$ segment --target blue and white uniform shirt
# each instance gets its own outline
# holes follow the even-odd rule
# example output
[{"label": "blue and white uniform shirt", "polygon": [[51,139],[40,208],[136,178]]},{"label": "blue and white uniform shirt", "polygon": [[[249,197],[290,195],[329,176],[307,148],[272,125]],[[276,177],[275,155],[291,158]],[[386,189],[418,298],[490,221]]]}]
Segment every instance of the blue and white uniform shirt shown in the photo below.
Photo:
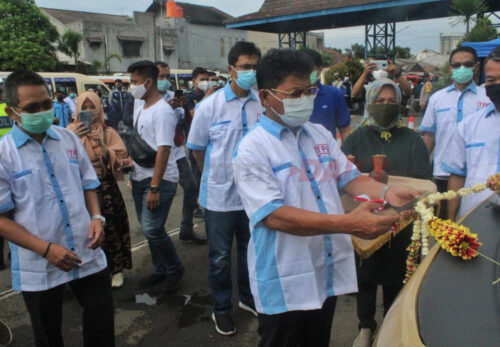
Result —
[{"label": "blue and white uniform shirt", "polygon": [[236,211],[244,209],[235,184],[232,163],[232,155],[238,143],[255,124],[263,110],[260,101],[256,92],[252,89],[246,98],[240,98],[232,90],[229,83],[224,88],[220,89],[198,105],[189,133],[187,146],[189,149],[206,151],[204,165],[201,182],[199,202],[201,206],[210,210],[221,212]]},{"label": "blue and white uniform shirt", "polygon": [[10,212],[12,219],[33,235],[48,242],[61,245],[75,252],[82,261],[79,268],[68,272],[62,271],[34,252],[11,243],[12,275],[12,285],[14,290],[31,291],[43,291],[73,280],[96,273],[106,268],[107,264],[104,253],[101,249],[93,250],[87,248],[90,242],[89,235],[90,217],[85,203],[84,192],[98,188],[100,183],[80,139],[71,131],[52,125],[41,145],[31,138],[14,124],[13,130],[0,140],[0,213]]},{"label": "blue and white uniform shirt", "polygon": [[454,84],[446,88],[439,90],[430,97],[426,111],[420,127],[421,131],[435,133],[434,162],[433,175],[436,177],[448,177],[449,173],[445,171],[441,168],[441,164],[447,156],[447,148],[456,129],[458,124],[464,119],[482,109],[486,108],[490,105],[490,101],[486,94],[484,87],[478,86],[473,82],[462,91],[458,90]]},{"label": "blue and white uniform shirt", "polygon": [[250,284],[258,313],[277,314],[289,311],[320,309],[327,297],[358,291],[353,248],[350,236],[345,234],[322,235],[305,237],[268,229],[262,220],[284,205],[325,214],[344,214],[339,192],[348,184],[360,175],[359,171],[344,155],[329,131],[322,126],[308,122],[296,134],[263,115],[258,124],[241,142],[236,152],[233,161],[237,186],[250,222],[251,236],[248,247],[248,263]]},{"label": "blue and white uniform shirt", "polygon": [[[447,151],[447,155],[442,164],[442,169],[448,173],[466,177],[464,186],[471,188],[478,183],[485,183],[490,176],[500,172],[500,114],[493,105],[478,112],[460,123]],[[489,197],[493,192],[488,189],[480,193],[474,193],[462,198],[458,215],[459,218],[465,215],[473,208]]]}]

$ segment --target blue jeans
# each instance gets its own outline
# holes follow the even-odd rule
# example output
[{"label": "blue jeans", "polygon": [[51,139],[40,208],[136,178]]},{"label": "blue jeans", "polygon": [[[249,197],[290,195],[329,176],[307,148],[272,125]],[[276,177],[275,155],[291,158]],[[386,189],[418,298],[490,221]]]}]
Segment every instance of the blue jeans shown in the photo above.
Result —
[{"label": "blue jeans", "polygon": [[161,275],[168,275],[173,274],[180,270],[182,265],[177,253],[174,245],[165,230],[164,225],[167,219],[169,211],[177,189],[177,183],[162,180],[160,184],[160,204],[158,208],[153,210],[148,209],[146,201],[151,181],[150,178],[140,181],[136,181],[132,180],[132,193],[134,200],[137,216],[142,230],[148,241],[152,258],[152,261],[155,268],[155,273]]},{"label": "blue jeans", "polygon": [[214,302],[213,311],[217,314],[230,313],[232,306],[231,252],[234,236],[237,243],[237,266],[238,278],[239,300],[248,305],[253,306],[254,302],[249,285],[249,279],[247,261],[247,249],[250,236],[249,225],[249,221],[245,211],[217,212],[205,209],[205,215],[206,229],[209,245],[209,280]]}]

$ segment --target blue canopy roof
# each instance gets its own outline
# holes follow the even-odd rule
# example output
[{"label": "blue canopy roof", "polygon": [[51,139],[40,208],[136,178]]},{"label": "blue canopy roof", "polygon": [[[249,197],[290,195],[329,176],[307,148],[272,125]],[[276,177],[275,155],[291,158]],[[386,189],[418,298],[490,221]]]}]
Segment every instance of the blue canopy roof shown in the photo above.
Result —
[{"label": "blue canopy roof", "polygon": [[479,57],[487,57],[490,52],[495,48],[500,46],[500,38],[485,42],[463,42],[462,44],[463,46],[467,46],[475,49]]}]

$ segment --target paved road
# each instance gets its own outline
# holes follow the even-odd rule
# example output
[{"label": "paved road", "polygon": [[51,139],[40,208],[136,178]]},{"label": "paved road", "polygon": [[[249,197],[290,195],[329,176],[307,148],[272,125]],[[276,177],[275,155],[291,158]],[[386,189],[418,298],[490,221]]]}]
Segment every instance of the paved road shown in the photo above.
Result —
[{"label": "paved road", "polygon": [[[125,286],[113,292],[116,314],[116,326],[117,346],[142,346],[146,347],[167,346],[255,346],[258,340],[257,327],[257,320],[247,312],[235,308],[233,316],[239,333],[233,337],[223,337],[217,334],[210,319],[211,309],[211,298],[208,283],[208,247],[181,242],[178,238],[178,228],[181,219],[182,189],[179,187],[165,228],[169,233],[187,270],[179,290],[172,294],[163,293],[161,286],[150,288],[142,288],[138,282],[152,271],[152,267],[149,252],[137,222],[130,191],[124,183],[119,185],[125,199],[131,227],[133,250],[133,269],[125,272]],[[29,316],[20,295],[10,291],[10,271],[0,271],[0,317],[10,325],[15,336],[13,346],[29,347],[34,345]],[[354,296],[341,296],[338,301],[332,332],[332,346],[338,347],[350,346],[357,333],[356,309]],[[81,310],[68,289],[64,305],[63,335],[67,346],[81,346]],[[156,300],[156,304],[150,306],[142,303],[136,303],[137,294],[147,294]],[[198,232],[205,233],[203,220],[195,220]],[[377,305],[377,321],[381,321],[381,303],[379,298]],[[353,117],[354,124],[360,117]]]}]

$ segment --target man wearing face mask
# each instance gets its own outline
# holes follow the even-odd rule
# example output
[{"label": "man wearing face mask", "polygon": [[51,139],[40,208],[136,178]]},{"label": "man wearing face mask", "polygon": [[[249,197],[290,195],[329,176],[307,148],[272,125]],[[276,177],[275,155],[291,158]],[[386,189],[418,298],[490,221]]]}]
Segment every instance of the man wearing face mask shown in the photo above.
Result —
[{"label": "man wearing face mask", "polygon": [[373,198],[387,200],[392,204],[398,206],[418,195],[412,188],[400,186],[387,186],[365,177],[360,177],[360,173],[341,151],[331,133],[322,126],[308,122],[313,110],[317,88],[311,84],[310,75],[313,69],[309,58],[299,51],[272,49],[264,56],[257,69],[259,97],[266,110],[256,127],[243,139],[234,154],[233,164],[237,186],[251,225],[251,237],[248,250],[248,264],[251,287],[259,317],[260,346],[329,346],[331,327],[337,296],[357,291],[353,248],[349,233],[369,240],[387,232],[393,223],[399,220],[399,215],[381,216],[372,212],[381,205],[374,203],[363,204],[348,215],[344,214],[339,193],[342,189],[351,196],[366,194]]},{"label": "man wearing face mask", "polygon": [[56,91],[55,95],[56,97],[56,101],[54,104],[54,114],[59,123],[58,122],[58,126],[66,128],[72,121],[72,112],[70,107],[68,103],[64,101],[64,97],[61,91]]},{"label": "man wearing face mask", "polygon": [[31,319],[36,346],[63,346],[63,340],[61,331],[63,296],[67,283],[83,309],[83,338],[85,346],[114,346],[114,318],[110,279],[105,255],[100,246],[104,239],[104,218],[101,214],[95,190],[100,184],[84,147],[76,135],[67,129],[51,126],[54,118],[53,105],[45,80],[39,75],[31,71],[19,71],[9,74],[5,85],[6,89],[7,112],[15,123],[11,131],[0,140],[0,235],[10,242],[12,255],[12,289],[21,291]]},{"label": "man wearing face mask", "polygon": [[183,122],[188,122],[185,118],[187,105],[186,100],[183,96],[179,98],[175,97],[175,93],[169,90],[170,86],[170,69],[167,63],[161,62],[155,62],[159,70],[158,83],[158,90],[162,93],[165,100],[174,110],[177,122],[176,133],[175,139],[179,139],[179,143],[174,143],[171,152],[175,159],[179,173],[179,183],[184,191],[183,200],[182,219],[179,236],[180,240],[187,241],[191,241],[197,244],[205,244],[207,239],[194,232],[193,227],[193,215],[197,200],[197,194],[198,190],[188,161],[186,155],[184,145],[184,132],[182,126]]},{"label": "man wearing face mask", "polygon": [[[457,128],[458,124],[468,117],[476,115],[476,111],[486,108],[491,104],[484,88],[476,85],[474,77],[479,68],[478,58],[476,52],[473,48],[462,46],[451,52],[449,60],[450,66],[450,74],[453,80],[452,85],[438,91],[430,97],[420,128],[424,134],[423,139],[429,152],[434,151],[433,176],[439,192],[444,192],[448,190],[449,172],[443,169],[442,163],[446,157],[451,139]],[[440,217],[446,217],[447,201],[442,200]]]},{"label": "man wearing face mask", "polygon": [[69,88],[69,92],[67,97],[64,100],[69,106],[71,110],[71,113],[74,114],[76,110],[76,104],[77,92],[76,88],[72,87],[73,88]]},{"label": "man wearing face mask", "polygon": [[[499,172],[500,162],[498,154],[500,150],[500,47],[496,47],[488,56],[485,62],[485,72],[486,80],[485,87],[487,96],[492,101],[491,105],[466,118],[458,125],[457,130],[453,136],[447,149],[447,154],[443,161],[442,168],[450,174],[448,189],[455,191],[463,187],[472,187],[478,183],[485,183],[488,177]],[[486,191],[449,201],[448,206],[448,218],[454,220],[460,218],[493,193],[488,188]]]},{"label": "man wearing face mask", "polygon": [[322,124],[326,129],[330,131],[335,139],[337,136],[337,129],[340,131],[342,140],[346,139],[350,132],[350,126],[351,118],[348,107],[345,100],[343,92],[337,88],[332,86],[327,86],[320,83],[321,72],[323,68],[323,63],[321,55],[317,51],[310,49],[303,50],[309,57],[314,67],[310,77],[311,84],[318,88],[318,94],[315,100],[313,113],[310,119],[312,123]]},{"label": "man wearing face mask", "polygon": [[129,116],[131,112],[130,107],[133,103],[133,99],[130,93],[123,88],[123,83],[121,79],[115,79],[115,88],[111,92],[109,96],[109,101],[110,109],[107,115],[107,124],[116,130],[118,127],[118,123],[132,117]]},{"label": "man wearing face mask", "polygon": [[147,238],[154,267],[154,273],[140,282],[144,285],[150,286],[163,282],[167,292],[177,289],[184,274],[185,270],[178,256],[174,245],[164,228],[172,202],[175,197],[179,175],[175,159],[170,150],[174,147],[174,138],[177,119],[173,109],[167,103],[157,88],[157,83],[159,71],[156,65],[150,61],[139,61],[129,66],[128,71],[131,75],[131,94],[136,100],[134,108],[133,127],[137,129],[137,133],[156,153],[153,167],[138,164],[132,150],[129,149],[129,153],[134,161],[134,170],[131,176],[132,184],[132,190],[137,216],[143,232]]},{"label": "man wearing face mask", "polygon": [[236,188],[233,169],[231,162],[233,153],[238,143],[256,123],[262,109],[257,94],[252,88],[256,83],[256,66],[261,54],[259,49],[251,42],[240,41],[231,48],[228,57],[228,68],[232,81],[205,100],[197,107],[186,146],[192,150],[198,166],[203,171],[199,201],[205,209],[206,228],[209,244],[209,280],[214,301],[212,318],[217,332],[223,335],[232,335],[237,332],[231,317],[232,303],[231,253],[234,237],[237,243],[239,307],[256,315],[254,301],[249,286],[247,262],[247,249],[249,237],[249,222]]},{"label": "man wearing face mask", "polygon": [[198,103],[204,98],[209,89],[209,74],[207,70],[200,67],[198,67],[193,70],[192,75],[193,88],[186,96],[187,103],[188,109],[191,114],[191,117],[194,117],[195,108]]}]

